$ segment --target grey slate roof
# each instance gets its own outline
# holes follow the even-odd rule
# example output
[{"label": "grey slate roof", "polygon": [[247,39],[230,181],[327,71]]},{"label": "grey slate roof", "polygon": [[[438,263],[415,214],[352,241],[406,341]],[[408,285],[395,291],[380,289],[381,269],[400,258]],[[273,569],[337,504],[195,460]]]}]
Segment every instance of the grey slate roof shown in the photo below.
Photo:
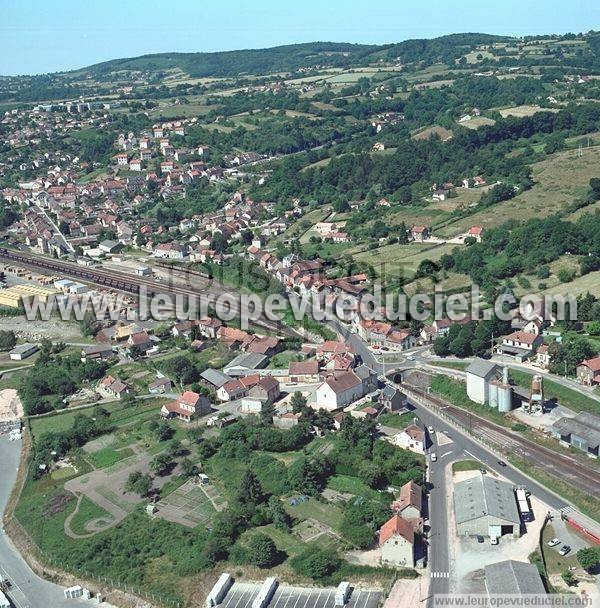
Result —
[{"label": "grey slate roof", "polygon": [[583,412],[574,417],[565,417],[561,418],[554,423],[552,427],[553,431],[562,435],[568,435],[573,434],[585,440],[589,447],[596,448],[600,446],[600,417],[587,412]]},{"label": "grey slate roof", "polygon": [[458,524],[474,520],[488,515],[520,526],[520,517],[517,507],[512,485],[498,480],[487,475],[480,474],[476,477],[457,483],[454,488],[454,500],[455,516]]},{"label": "grey slate roof", "polygon": [[543,583],[536,566],[525,562],[521,562],[513,560],[507,560],[485,566],[485,576],[488,595],[509,594],[517,595],[526,594],[545,594],[546,592]]},{"label": "grey slate roof", "polygon": [[224,373],[219,370],[213,368],[209,368],[204,371],[200,374],[201,378],[202,378],[211,384],[219,388],[227,382],[233,378]]},{"label": "grey slate roof", "polygon": [[260,367],[267,360],[266,356],[259,353],[243,353],[234,358],[224,369],[227,374],[229,370],[237,368],[256,369]]},{"label": "grey slate roof", "polygon": [[466,372],[482,378],[489,376],[491,372],[495,372],[500,368],[496,363],[479,358],[475,358],[471,364],[467,367]]}]

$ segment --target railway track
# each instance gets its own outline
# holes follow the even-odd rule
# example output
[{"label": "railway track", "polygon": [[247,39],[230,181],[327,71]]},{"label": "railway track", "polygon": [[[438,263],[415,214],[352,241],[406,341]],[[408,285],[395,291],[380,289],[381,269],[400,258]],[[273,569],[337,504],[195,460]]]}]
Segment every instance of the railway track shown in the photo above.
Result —
[{"label": "railway track", "polygon": [[[37,256],[27,252],[16,251],[0,247],[0,260],[38,271],[42,273],[56,273],[86,282],[131,294],[138,295],[140,287],[144,287],[149,297],[158,294],[163,294],[171,296],[181,296],[185,298],[196,297],[207,299],[212,296],[216,298],[220,295],[233,292],[218,283],[211,284],[220,292],[215,294],[204,290],[208,285],[200,285],[196,288],[178,285],[172,280],[167,283],[151,278],[136,276],[114,270],[91,268],[84,267],[72,262]],[[252,323],[269,331],[282,335],[293,336],[297,335],[291,328],[271,320],[263,316]],[[235,313],[240,314],[239,306],[232,303],[231,308]],[[205,281],[210,279],[198,272],[197,276]]]},{"label": "railway track", "polygon": [[423,400],[432,404],[467,429],[481,440],[497,446],[505,453],[513,453],[525,462],[595,498],[600,500],[600,470],[596,470],[586,458],[560,453],[521,436],[501,426],[468,411],[448,403],[442,399],[416,388],[410,387],[410,391],[414,393]]}]

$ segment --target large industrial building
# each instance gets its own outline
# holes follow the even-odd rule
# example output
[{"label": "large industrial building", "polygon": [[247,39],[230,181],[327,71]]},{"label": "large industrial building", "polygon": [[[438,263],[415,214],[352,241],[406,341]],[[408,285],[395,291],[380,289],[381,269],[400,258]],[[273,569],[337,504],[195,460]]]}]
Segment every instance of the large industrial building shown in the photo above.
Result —
[{"label": "large industrial building", "polygon": [[503,412],[510,411],[513,405],[513,387],[509,384],[508,377],[508,368],[502,368],[493,362],[477,358],[466,368],[466,383],[467,393],[470,399],[475,402],[481,404],[486,404]]},{"label": "large industrial building", "polygon": [[554,423],[551,430],[554,437],[564,444],[570,446],[574,447],[582,451],[592,458],[598,458],[600,455],[600,417],[587,412],[583,412],[574,417],[563,417]]},{"label": "large industrial building", "polygon": [[546,594],[545,588],[537,567],[530,563],[511,560],[504,561],[491,564],[485,566],[485,582],[487,591],[490,596],[507,594],[516,596],[521,595],[529,595]]},{"label": "large industrial building", "polygon": [[15,308],[19,308],[23,302],[23,298],[36,297],[44,304],[51,296],[57,295],[57,290],[26,284],[18,284],[5,289],[0,290],[0,306],[5,306]]},{"label": "large industrial building", "polygon": [[461,536],[473,536],[477,535],[493,537],[499,537],[508,534],[519,537],[521,529],[521,522],[512,485],[494,478],[488,475],[481,474],[475,477],[455,484],[454,489],[454,506],[457,534]]}]

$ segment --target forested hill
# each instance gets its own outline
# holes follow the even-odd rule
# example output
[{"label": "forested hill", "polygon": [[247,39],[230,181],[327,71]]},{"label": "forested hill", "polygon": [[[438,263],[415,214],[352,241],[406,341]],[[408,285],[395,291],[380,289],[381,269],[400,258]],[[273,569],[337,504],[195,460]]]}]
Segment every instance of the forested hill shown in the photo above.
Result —
[{"label": "forested hill", "polygon": [[418,60],[433,61],[447,61],[461,56],[468,47],[511,39],[505,37],[474,33],[448,35],[433,39],[416,39],[388,45],[364,45],[344,43],[319,42],[281,46],[263,49],[254,49],[206,53],[166,53],[146,55],[134,58],[112,60],[87,67],[81,70],[93,76],[99,76],[112,72],[124,70],[152,71],[178,68],[194,77],[224,77],[242,74],[262,74],[279,71],[292,71],[302,68],[319,66],[336,67],[346,67],[384,59],[389,60],[398,59],[404,63]]}]

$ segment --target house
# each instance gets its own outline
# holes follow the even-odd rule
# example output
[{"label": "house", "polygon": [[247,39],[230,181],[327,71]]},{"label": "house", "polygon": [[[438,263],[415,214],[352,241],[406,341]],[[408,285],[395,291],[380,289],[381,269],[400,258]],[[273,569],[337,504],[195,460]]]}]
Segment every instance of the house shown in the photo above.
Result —
[{"label": "house", "polygon": [[479,536],[500,537],[505,534],[510,534],[516,537],[520,535],[521,521],[512,484],[502,481],[489,475],[480,474],[455,484],[453,497],[455,517],[458,536]]},{"label": "house", "polygon": [[251,387],[259,382],[260,377],[257,373],[252,375],[246,376],[239,378],[234,378],[220,387],[217,392],[217,397],[223,401],[229,401],[238,399],[246,395]]},{"label": "house", "polygon": [[416,535],[413,523],[408,521],[396,513],[379,529],[379,547],[381,554],[381,561],[382,565],[396,566],[406,566],[410,567],[414,566],[415,556]]},{"label": "house", "polygon": [[171,334],[176,338],[182,337],[183,338],[189,338],[195,325],[193,321],[187,320],[175,324],[171,329]]},{"label": "house", "polygon": [[290,379],[290,383],[294,384],[297,383],[302,383],[319,382],[319,362],[315,359],[305,361],[290,361],[288,368],[288,372]]},{"label": "house", "polygon": [[81,360],[84,362],[88,360],[105,360],[110,358],[114,355],[112,347],[110,344],[100,344],[98,345],[93,345],[87,346],[82,349],[81,356]]},{"label": "house", "polygon": [[597,357],[582,361],[577,367],[577,377],[580,383],[586,385],[600,384],[600,357]]},{"label": "house", "polygon": [[148,386],[148,392],[152,394],[163,394],[171,391],[172,387],[172,382],[168,377],[164,376],[159,376],[155,381],[151,382]]},{"label": "house", "polygon": [[311,407],[318,409],[322,408],[328,411],[339,409],[346,407],[364,395],[363,382],[354,371],[350,371],[330,376],[317,388],[314,398],[314,403],[311,403]]},{"label": "house", "polygon": [[187,253],[187,249],[183,246],[177,243],[169,242],[167,243],[161,243],[155,246],[153,252],[153,256],[158,258],[179,259],[179,260],[184,259]]},{"label": "house", "polygon": [[129,353],[136,352],[142,354],[146,353],[152,346],[152,341],[150,337],[146,331],[139,331],[131,334],[127,340],[127,349]]},{"label": "house", "polygon": [[424,226],[413,226],[411,230],[411,236],[414,242],[422,242],[428,239],[430,235],[429,229]]},{"label": "house", "polygon": [[521,362],[535,354],[537,347],[541,344],[543,340],[541,336],[533,333],[522,331],[518,331],[502,337],[502,343],[496,347],[496,352],[500,354],[513,357],[516,361]]},{"label": "house", "polygon": [[396,412],[404,408],[406,404],[406,395],[390,384],[386,384],[379,394],[378,401],[387,412]]},{"label": "house", "polygon": [[474,226],[469,229],[469,230],[467,234],[468,237],[474,238],[477,242],[481,242],[484,230],[484,228],[480,226]]},{"label": "house", "polygon": [[544,369],[548,369],[550,365],[551,359],[548,345],[542,344],[537,350],[535,362],[540,368]]},{"label": "house", "polygon": [[422,514],[422,510],[423,494],[421,486],[411,480],[401,487],[399,498],[392,503],[392,510],[397,514],[408,520],[421,518]]},{"label": "house", "polygon": [[223,326],[222,322],[218,319],[205,316],[199,320],[197,324],[200,332],[203,336],[212,339],[216,339],[218,330]]},{"label": "house", "polygon": [[399,330],[392,329],[385,337],[383,345],[391,350],[402,351],[415,347],[417,341],[409,329]]},{"label": "house", "polygon": [[551,428],[552,435],[564,445],[573,447],[584,452],[591,458],[598,458],[600,455],[600,417],[594,414],[587,412],[582,412],[574,417],[562,417],[553,424]]},{"label": "house", "polygon": [[279,381],[272,376],[268,375],[262,378],[248,390],[247,395],[242,398],[240,410],[243,412],[250,413],[259,413],[267,405],[271,405],[280,395]]},{"label": "house", "polygon": [[403,448],[419,454],[424,454],[427,446],[427,437],[425,429],[414,423],[409,425],[402,431],[393,437],[393,443]]},{"label": "house", "polygon": [[254,338],[247,344],[245,349],[247,352],[261,354],[270,357],[276,353],[279,347],[280,340],[276,337],[268,336],[254,336]]},{"label": "house", "polygon": [[176,401],[163,405],[161,409],[161,415],[167,418],[178,418],[188,422],[198,416],[207,414],[211,412],[211,405],[209,400],[204,396],[192,391],[186,391],[180,395]]},{"label": "house", "polygon": [[97,392],[106,398],[120,399],[125,395],[129,393],[129,387],[122,381],[110,375],[109,375],[100,381],[97,387]]}]

